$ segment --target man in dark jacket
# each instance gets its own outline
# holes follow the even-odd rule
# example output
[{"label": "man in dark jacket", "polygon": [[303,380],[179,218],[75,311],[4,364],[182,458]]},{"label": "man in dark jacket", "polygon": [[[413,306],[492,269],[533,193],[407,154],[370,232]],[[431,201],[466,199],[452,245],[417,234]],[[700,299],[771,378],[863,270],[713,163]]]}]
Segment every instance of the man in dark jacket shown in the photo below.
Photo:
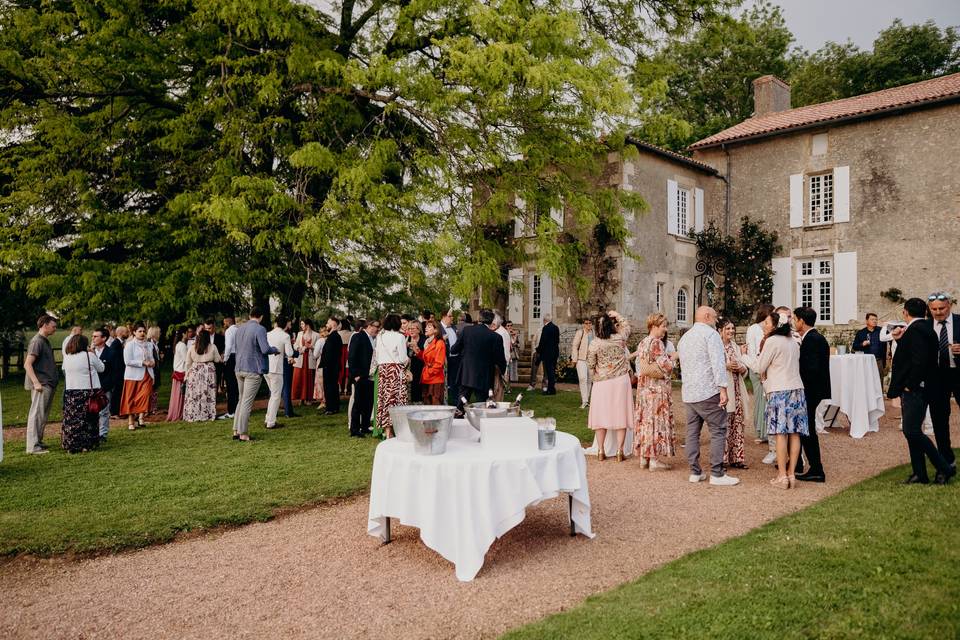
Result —
[{"label": "man in dark jacket", "polygon": [[556,369],[560,351],[560,334],[558,326],[553,322],[550,315],[544,314],[544,324],[541,330],[540,337],[537,347],[537,352],[543,367],[546,386],[545,395],[556,395]]},{"label": "man in dark jacket", "polygon": [[803,474],[799,463],[796,478],[803,481],[825,482],[825,473],[822,465],[819,442],[816,427],[816,411],[821,401],[831,398],[830,359],[830,349],[827,341],[814,327],[817,316],[816,311],[809,307],[798,307],[793,312],[795,327],[801,338],[799,361],[800,376],[803,382],[807,409],[809,435],[800,437],[803,452],[807,460],[808,470]]},{"label": "man in dark jacket", "polygon": [[323,415],[332,415],[339,412],[340,404],[340,397],[339,378],[341,367],[342,352],[343,342],[339,334],[340,324],[337,318],[332,317],[328,319],[326,326],[329,332],[321,352],[318,366],[323,372],[323,381],[324,397],[326,408]]},{"label": "man in dark jacket", "polygon": [[485,400],[492,389],[496,366],[501,371],[507,370],[502,338],[490,327],[494,321],[494,311],[487,309],[480,311],[480,324],[465,326],[459,338],[450,351],[451,355],[462,355],[462,360],[459,372],[457,408],[457,414],[462,416],[463,406],[462,398],[479,401]]},{"label": "man in dark jacket", "polygon": [[937,376],[938,338],[930,324],[923,321],[927,310],[926,304],[920,298],[910,298],[904,305],[903,316],[907,323],[906,329],[895,329],[891,334],[898,344],[893,360],[891,382],[888,391],[888,398],[901,398],[902,420],[902,430],[908,444],[912,468],[912,474],[903,484],[929,484],[925,457],[929,457],[936,469],[935,483],[946,484],[954,472],[932,442],[922,431],[922,423],[928,407],[931,386]]},{"label": "man in dark jacket", "polygon": [[887,343],[880,341],[880,336],[881,330],[878,326],[878,318],[876,314],[871,312],[866,314],[866,326],[858,331],[855,336],[853,341],[852,348],[853,352],[861,352],[874,356],[876,360],[879,374],[882,383],[886,373]]},{"label": "man in dark jacket", "polygon": [[374,344],[379,328],[379,322],[371,321],[351,337],[348,347],[348,358],[347,362],[348,372],[352,380],[354,397],[350,417],[349,425],[351,437],[365,437],[370,426],[374,397],[373,393],[374,385],[369,374],[374,348]]}]

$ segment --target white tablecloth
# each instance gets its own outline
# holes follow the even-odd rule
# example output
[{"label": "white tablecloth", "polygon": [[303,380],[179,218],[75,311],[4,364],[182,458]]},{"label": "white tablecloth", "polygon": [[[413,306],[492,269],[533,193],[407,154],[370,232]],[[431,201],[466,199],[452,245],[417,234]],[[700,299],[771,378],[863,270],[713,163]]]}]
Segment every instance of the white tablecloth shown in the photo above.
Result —
[{"label": "white tablecloth", "polygon": [[[883,392],[875,357],[867,354],[848,354],[830,356],[830,369],[832,397],[825,403],[839,408],[850,419],[850,435],[854,438],[861,438],[869,432],[879,432],[878,420],[885,412]],[[821,419],[819,411],[817,421],[819,426]],[[836,410],[828,409],[828,413]]]},{"label": "white tablecloth", "polygon": [[485,555],[492,543],[523,520],[526,508],[563,493],[573,494],[573,511],[571,518],[577,532],[592,538],[590,507],[585,458],[579,441],[572,435],[557,431],[556,447],[552,450],[514,455],[484,451],[477,442],[451,438],[444,454],[436,456],[416,455],[411,444],[392,439],[378,444],[373,465],[367,533],[386,540],[386,517],[399,519],[401,524],[418,527],[423,543],[455,564],[457,579],[471,581],[482,567]]}]

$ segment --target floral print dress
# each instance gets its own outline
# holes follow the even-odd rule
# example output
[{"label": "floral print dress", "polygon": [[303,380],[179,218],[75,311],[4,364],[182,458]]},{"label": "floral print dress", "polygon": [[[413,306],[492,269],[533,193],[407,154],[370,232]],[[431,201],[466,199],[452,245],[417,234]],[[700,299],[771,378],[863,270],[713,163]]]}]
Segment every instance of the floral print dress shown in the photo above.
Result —
[{"label": "floral print dress", "polygon": [[638,456],[645,458],[667,457],[675,455],[675,436],[672,403],[671,374],[674,366],[673,361],[667,354],[663,341],[648,335],[638,346],[637,362],[656,363],[665,375],[665,379],[656,379],[643,376],[638,377],[636,400],[635,423],[635,446]]},{"label": "floral print dress", "polygon": [[[723,458],[723,464],[735,464],[742,465],[745,459],[744,454],[745,408],[745,387],[742,381],[742,374],[736,374],[727,370],[727,376],[737,376],[736,384],[734,384],[735,408],[732,412],[728,411],[728,428]],[[729,362],[739,363],[740,359],[737,352],[738,348],[737,344],[732,340],[724,346],[728,364]]]}]

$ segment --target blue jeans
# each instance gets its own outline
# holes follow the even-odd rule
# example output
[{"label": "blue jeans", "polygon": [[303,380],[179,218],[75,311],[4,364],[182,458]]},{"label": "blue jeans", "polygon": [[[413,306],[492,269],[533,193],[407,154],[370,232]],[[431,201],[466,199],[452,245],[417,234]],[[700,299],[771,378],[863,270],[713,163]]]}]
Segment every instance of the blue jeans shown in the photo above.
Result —
[{"label": "blue jeans", "polygon": [[98,416],[99,430],[99,436],[104,438],[108,435],[110,414],[111,408],[112,390],[105,391],[108,401],[105,407],[101,411]]}]

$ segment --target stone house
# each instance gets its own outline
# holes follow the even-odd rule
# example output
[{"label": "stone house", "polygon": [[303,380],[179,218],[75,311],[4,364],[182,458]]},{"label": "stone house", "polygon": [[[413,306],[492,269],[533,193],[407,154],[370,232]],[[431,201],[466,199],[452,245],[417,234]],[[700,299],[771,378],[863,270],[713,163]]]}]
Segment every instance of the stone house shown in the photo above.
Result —
[{"label": "stone house", "polygon": [[790,86],[770,75],[754,80],[755,113],[750,119],[691,145],[694,158],[724,176],[730,189],[722,223],[728,232],[734,229],[740,217],[746,215],[779,232],[784,252],[773,260],[774,282],[773,302],[778,305],[811,306],[819,312],[818,324],[842,326],[861,323],[866,312],[878,312],[882,319],[894,317],[900,308],[880,294],[895,287],[906,297],[923,297],[937,289],[960,295],[960,272],[955,263],[960,234],[960,175],[954,160],[960,147],[960,73],[841,100],[790,109]]},{"label": "stone house", "polygon": [[[607,250],[610,287],[605,295],[605,306],[625,314],[640,330],[648,313],[662,311],[671,323],[683,327],[693,323],[697,253],[695,244],[687,235],[690,230],[702,230],[707,222],[721,220],[725,185],[717,170],[704,163],[638,140],[630,139],[638,154],[626,160],[619,154],[610,154],[604,176],[609,183],[640,194],[649,206],[644,213],[624,212],[630,231],[627,255],[614,246]],[[544,315],[550,314],[562,332],[562,354],[566,350],[582,314],[596,309],[581,310],[579,301],[560,283],[553,282],[548,274],[540,273],[531,265],[521,265],[509,270],[510,291],[507,302],[506,317],[521,326],[526,337],[535,335],[542,325]],[[556,210],[550,213],[559,224],[573,224],[572,215]],[[522,221],[515,224],[515,237],[523,236]]]}]

